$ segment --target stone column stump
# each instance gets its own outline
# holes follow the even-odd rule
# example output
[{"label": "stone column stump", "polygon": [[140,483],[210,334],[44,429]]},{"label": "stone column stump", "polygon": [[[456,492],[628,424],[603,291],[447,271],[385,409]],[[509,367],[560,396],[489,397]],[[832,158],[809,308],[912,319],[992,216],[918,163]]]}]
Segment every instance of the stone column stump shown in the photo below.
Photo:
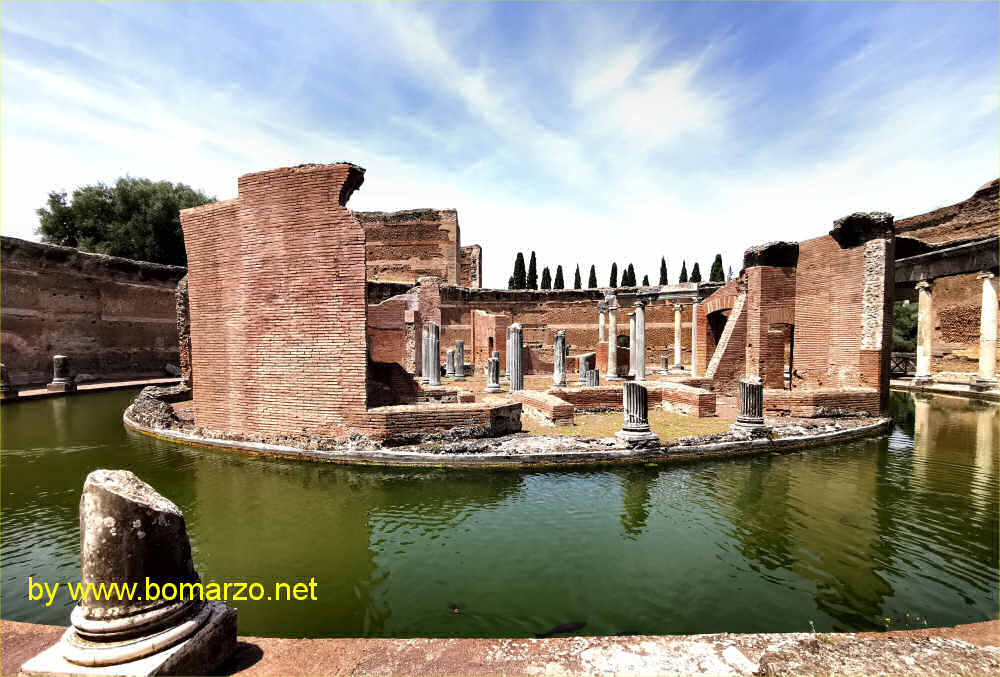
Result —
[{"label": "stone column stump", "polygon": [[440,327],[434,321],[429,322],[428,359],[429,377],[428,386],[441,386],[440,343]]},{"label": "stone column stump", "polygon": [[624,420],[622,428],[616,435],[630,446],[651,446],[659,444],[659,439],[651,430],[648,420],[648,391],[644,385],[630,381],[623,384],[623,404]]},{"label": "stone column stump", "polygon": [[448,349],[446,352],[446,371],[445,376],[450,378],[455,376],[455,349]]},{"label": "stone column stump", "polygon": [[590,387],[594,387],[599,386],[600,382],[599,375],[599,371],[596,369],[590,369],[585,372],[585,386]]},{"label": "stone column stump", "polygon": [[566,369],[565,363],[566,353],[566,335],[565,330],[559,330],[556,334],[554,345],[554,365],[553,382],[555,387],[559,388],[563,388],[567,387]]},{"label": "stone column stump", "polygon": [[464,340],[458,339],[456,343],[454,361],[454,378],[457,380],[465,380],[465,363]]},{"label": "stone column stump", "polygon": [[763,381],[757,377],[749,377],[739,382],[739,398],[737,422],[731,425],[731,429],[735,431],[741,430],[750,432],[755,436],[765,434],[770,429],[764,425],[763,406]]},{"label": "stone column stump", "polygon": [[76,390],[76,385],[72,377],[70,367],[70,361],[68,357],[63,355],[55,355],[53,358],[53,380],[47,384],[47,390],[53,392],[72,392]]},{"label": "stone column stump", "polygon": [[489,359],[487,365],[487,384],[485,388],[485,392],[490,393],[498,393],[502,392],[499,382],[500,367],[499,364],[499,357],[495,356],[490,358]]}]

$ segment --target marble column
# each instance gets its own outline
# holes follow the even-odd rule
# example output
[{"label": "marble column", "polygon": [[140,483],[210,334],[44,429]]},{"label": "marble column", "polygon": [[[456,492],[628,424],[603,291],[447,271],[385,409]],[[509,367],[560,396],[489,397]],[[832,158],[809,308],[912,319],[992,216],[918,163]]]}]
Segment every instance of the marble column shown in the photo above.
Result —
[{"label": "marble column", "polygon": [[623,409],[624,419],[622,429],[615,435],[631,445],[657,443],[659,438],[652,432],[648,420],[648,391],[644,385],[631,381],[623,384]]},{"label": "marble column", "polygon": [[508,325],[506,329],[505,357],[504,364],[504,369],[501,378],[501,383],[509,383],[509,377],[511,361],[511,352],[510,348],[512,339],[511,338],[511,325]]},{"label": "marble column", "polygon": [[566,358],[566,345],[565,330],[559,330],[556,334],[554,344],[554,365],[553,382],[555,387],[560,388],[567,387],[566,368],[565,364]]},{"label": "marble column", "polygon": [[732,426],[738,429],[751,430],[764,428],[763,403],[763,395],[764,391],[762,379],[752,376],[739,381],[739,393],[737,422]]},{"label": "marble column", "polygon": [[455,380],[464,380],[465,376],[464,363],[465,365],[464,340],[458,339],[456,342],[455,352],[454,375]]},{"label": "marble column", "polygon": [[982,281],[982,295],[980,333],[979,367],[977,383],[981,386],[997,385],[997,348],[998,316],[998,297],[997,280],[994,274],[989,272],[983,272],[978,276]]},{"label": "marble column", "polygon": [[926,381],[932,377],[930,372],[933,336],[932,299],[932,283],[926,280],[921,280],[916,285],[918,293],[917,344],[916,349],[916,368],[915,381]]},{"label": "marble column", "polygon": [[523,372],[523,330],[521,324],[516,323],[511,325],[511,334],[508,343],[508,348],[509,370],[508,374],[509,382],[509,389],[511,393],[524,389]]},{"label": "marble column", "polygon": [[674,304],[674,362],[673,369],[679,370],[683,368],[682,361],[681,336],[682,326],[682,304]]},{"label": "marble column", "polygon": [[606,381],[616,381],[621,380],[617,373],[617,337],[616,318],[617,304],[614,300],[614,297],[609,297],[608,306],[608,360]]},{"label": "marble column", "polygon": [[427,384],[429,380],[429,374],[430,370],[428,365],[429,361],[429,352],[430,348],[429,343],[430,330],[429,326],[426,322],[422,327],[421,350],[420,379],[421,384]]},{"label": "marble column", "polygon": [[446,371],[445,376],[451,378],[455,376],[455,349],[447,349],[446,354]]},{"label": "marble column", "polygon": [[69,357],[62,355],[55,355],[53,358],[53,380],[47,384],[47,390],[55,392],[71,392],[76,390],[76,385],[71,375],[70,364]]},{"label": "marble column", "polygon": [[692,307],[691,353],[691,376],[694,377],[698,376],[700,366],[698,362],[698,302],[693,302]]},{"label": "marble column", "polygon": [[500,368],[499,364],[500,362],[499,357],[495,352],[494,356],[488,359],[487,368],[487,384],[485,388],[485,392],[490,393],[497,393],[502,392],[499,382]]},{"label": "marble column", "polygon": [[438,324],[430,321],[429,340],[429,358],[428,365],[430,370],[428,385],[433,386],[441,386],[440,371],[440,328]]},{"label": "marble column", "polygon": [[628,315],[629,321],[629,367],[628,376],[635,379],[636,371],[636,346],[635,342],[636,328],[636,317],[634,312],[630,312]]},{"label": "marble column", "polygon": [[634,342],[636,355],[634,360],[635,372],[635,380],[642,382],[645,381],[646,346],[645,333],[645,323],[644,302],[640,300],[635,303],[635,340]]},{"label": "marble column", "polygon": [[598,305],[598,343],[607,340],[606,319],[607,309],[602,305]]},{"label": "marble column", "polygon": [[585,371],[585,386],[591,387],[595,387],[599,385],[599,372],[596,368]]}]

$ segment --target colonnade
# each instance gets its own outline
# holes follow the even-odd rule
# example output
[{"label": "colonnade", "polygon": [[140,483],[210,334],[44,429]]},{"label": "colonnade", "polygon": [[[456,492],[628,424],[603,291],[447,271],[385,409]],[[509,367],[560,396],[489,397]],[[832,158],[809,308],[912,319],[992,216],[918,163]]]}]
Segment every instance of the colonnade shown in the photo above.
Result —
[{"label": "colonnade", "polygon": [[[630,354],[629,375],[638,381],[645,381],[646,359],[645,351],[646,342],[645,311],[650,304],[640,299],[634,303],[633,312],[629,312],[629,342]],[[598,304],[598,341],[608,343],[607,380],[612,381],[621,380],[617,373],[617,325],[616,312],[620,307],[614,295],[608,295],[604,302]],[[698,376],[700,368],[698,357],[698,300],[692,299],[689,303],[673,302],[674,320],[673,350],[674,354],[672,369],[683,370],[681,337],[682,315],[684,308],[689,305],[691,309],[691,376]]]}]

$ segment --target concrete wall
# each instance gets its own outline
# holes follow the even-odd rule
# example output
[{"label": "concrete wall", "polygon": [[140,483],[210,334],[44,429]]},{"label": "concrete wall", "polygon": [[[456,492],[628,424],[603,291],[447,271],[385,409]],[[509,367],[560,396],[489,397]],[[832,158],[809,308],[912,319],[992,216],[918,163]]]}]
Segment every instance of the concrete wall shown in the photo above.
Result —
[{"label": "concrete wall", "polygon": [[174,304],[174,289],[185,271],[181,268],[81,252],[75,249],[2,237],[2,359],[15,386],[42,384],[52,379],[51,355],[60,354],[70,356],[72,370],[104,379],[125,379],[166,376],[163,365],[179,363]]}]

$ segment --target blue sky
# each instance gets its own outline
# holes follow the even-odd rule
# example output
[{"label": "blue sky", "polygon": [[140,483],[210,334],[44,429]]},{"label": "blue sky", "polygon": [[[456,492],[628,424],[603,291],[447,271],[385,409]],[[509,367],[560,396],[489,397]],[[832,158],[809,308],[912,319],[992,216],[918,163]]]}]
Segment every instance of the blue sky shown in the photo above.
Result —
[{"label": "blue sky", "polygon": [[606,285],[611,260],[635,266],[656,281],[660,255],[666,255],[673,282],[683,259],[700,261],[705,274],[716,252],[738,272],[745,247],[774,239],[804,239],[825,233],[834,219],[855,210],[887,210],[901,218],[961,200],[999,173],[998,4],[946,3],[567,3],[86,3],[3,2],[0,8],[0,180],[3,234],[31,238],[48,191],[131,175],[189,183],[222,199],[235,196],[238,174],[307,162],[351,161],[367,168],[366,182],[348,206],[358,210],[457,207],[464,244],[483,244],[485,284],[505,287],[516,251],[535,249],[542,265],[562,264],[570,280],[574,264],[597,264],[599,281]]}]

